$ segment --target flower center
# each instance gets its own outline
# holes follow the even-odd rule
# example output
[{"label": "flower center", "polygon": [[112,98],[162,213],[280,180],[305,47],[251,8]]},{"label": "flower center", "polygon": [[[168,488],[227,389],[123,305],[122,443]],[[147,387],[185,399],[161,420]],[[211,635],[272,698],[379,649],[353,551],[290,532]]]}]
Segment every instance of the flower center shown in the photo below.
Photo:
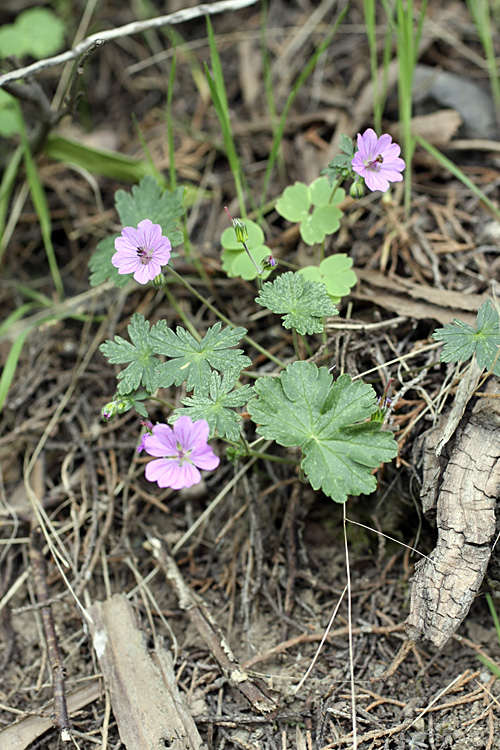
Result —
[{"label": "flower center", "polygon": [[378,172],[380,169],[380,165],[384,162],[383,156],[380,154],[375,157],[371,159],[366,159],[364,163],[366,168],[372,171]]},{"label": "flower center", "polygon": [[190,459],[190,454],[192,453],[192,449],[185,449],[177,441],[177,451],[175,454],[166,456],[164,457],[167,459],[173,460],[177,462],[180,467],[185,463],[192,463]]},{"label": "flower center", "polygon": [[143,246],[139,246],[136,250],[136,253],[139,259],[141,264],[145,265],[149,263],[153,255],[153,251]]}]

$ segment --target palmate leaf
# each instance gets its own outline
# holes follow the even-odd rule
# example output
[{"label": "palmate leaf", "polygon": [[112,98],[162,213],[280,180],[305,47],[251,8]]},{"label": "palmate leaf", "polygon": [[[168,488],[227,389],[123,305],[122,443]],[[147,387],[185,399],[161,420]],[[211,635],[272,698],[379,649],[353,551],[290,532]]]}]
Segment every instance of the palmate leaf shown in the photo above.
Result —
[{"label": "palmate leaf", "polygon": [[194,421],[204,418],[208,423],[210,428],[209,439],[216,434],[220,437],[225,437],[236,442],[240,436],[240,424],[241,416],[235,412],[235,408],[244,406],[251,397],[252,387],[248,385],[233,390],[239,375],[239,370],[231,372],[226,372],[223,377],[212,371],[209,384],[205,384],[192,396],[184,398],[182,402],[185,408],[176,409],[169,422],[173,422],[182,415],[187,415]]},{"label": "palmate leaf", "polygon": [[156,368],[158,360],[154,353],[154,344],[152,338],[153,334],[163,335],[167,329],[167,324],[165,320],[161,320],[150,328],[143,315],[137,313],[131,318],[131,322],[127,327],[131,342],[126,340],[119,336],[115,336],[113,341],[108,340],[100,346],[100,351],[114,364],[130,363],[127,368],[118,373],[117,378],[121,381],[118,386],[118,392],[123,395],[128,394],[142,386],[151,394],[158,388]]},{"label": "palmate leaf", "polygon": [[179,187],[172,192],[164,191],[153,176],[147,174],[138,185],[133,186],[130,193],[119,189],[115,194],[115,206],[123,226],[131,226],[136,227],[143,219],[148,218],[154,223],[162,226],[162,234],[168,237],[173,248],[177,246],[182,242],[182,233],[177,229],[184,210],[183,199],[185,188]]},{"label": "palmate leaf", "polygon": [[259,378],[253,387],[259,398],[249,402],[248,410],[257,426],[257,432],[267,439],[273,439],[281,445],[302,447],[301,466],[314,490],[321,489],[336,502],[345,502],[348,495],[369,494],[376,489],[376,481],[371,471],[382,462],[390,460],[397,454],[397,445],[391,433],[381,430],[381,423],[366,421],[377,409],[376,393],[371,386],[361,381],[352,381],[348,375],[341,375],[334,384],[327,368],[301,361],[290,364],[279,378]]},{"label": "palmate leaf", "polygon": [[239,349],[231,348],[238,344],[247,331],[241,327],[220,329],[222,323],[218,322],[208,330],[204,338],[199,342],[183,328],[177,326],[176,333],[168,329],[151,334],[155,352],[166,356],[171,360],[157,366],[158,387],[167,387],[173,384],[178,386],[186,380],[187,391],[202,389],[210,382],[212,368],[222,372],[235,370],[240,371],[251,364],[251,360]]},{"label": "palmate leaf", "polygon": [[441,362],[450,362],[467,361],[475,354],[479,367],[489,369],[493,367],[493,371],[496,375],[500,375],[500,358],[498,354],[500,343],[499,317],[497,311],[491,301],[487,300],[478,311],[475,328],[458,319],[454,319],[453,324],[447,324],[442,328],[436,329],[432,336],[436,340],[445,342],[440,358]]},{"label": "palmate leaf", "polygon": [[[337,204],[345,198],[345,191],[338,187],[332,197],[332,188],[327,178],[323,176],[316,179],[308,186],[301,182],[295,182],[293,186],[287,187],[276,203],[276,209],[278,213],[289,221],[300,222],[300,233],[303,240],[309,245],[322,242],[326,236],[338,230],[342,213]],[[309,212],[313,206],[313,213]]]},{"label": "palmate leaf", "polygon": [[324,284],[306,280],[303,276],[291,272],[287,272],[278,277],[272,282],[265,283],[255,301],[259,304],[278,314],[283,314],[283,327],[288,328],[293,328],[301,335],[307,334],[320,333],[324,331],[323,317],[338,314],[338,310],[331,301]]},{"label": "palmate leaf", "polygon": [[322,261],[319,266],[307,266],[299,269],[298,273],[304,276],[308,281],[316,281],[324,283],[328,293],[333,303],[338,303],[342,297],[348,294],[350,290],[356,283],[357,279],[355,273],[352,269],[353,261],[346,254],[338,253],[327,258]]}]

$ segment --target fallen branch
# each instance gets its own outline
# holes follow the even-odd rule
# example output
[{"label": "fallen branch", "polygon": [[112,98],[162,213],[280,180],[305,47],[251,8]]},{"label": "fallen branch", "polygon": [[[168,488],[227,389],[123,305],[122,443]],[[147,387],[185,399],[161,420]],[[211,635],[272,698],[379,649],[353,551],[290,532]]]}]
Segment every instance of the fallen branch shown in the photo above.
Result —
[{"label": "fallen branch", "polygon": [[123,26],[94,34],[84,39],[72,49],[53,57],[38,61],[27,66],[5,74],[0,75],[0,88],[13,81],[23,79],[36,75],[42,71],[77,59],[93,46],[103,44],[109,41],[144,32],[155,28],[159,28],[169,25],[174,25],[197,18],[241,9],[255,4],[258,0],[221,0],[223,1],[210,4],[202,4],[191,8],[183,9],[174,13],[128,24]]}]

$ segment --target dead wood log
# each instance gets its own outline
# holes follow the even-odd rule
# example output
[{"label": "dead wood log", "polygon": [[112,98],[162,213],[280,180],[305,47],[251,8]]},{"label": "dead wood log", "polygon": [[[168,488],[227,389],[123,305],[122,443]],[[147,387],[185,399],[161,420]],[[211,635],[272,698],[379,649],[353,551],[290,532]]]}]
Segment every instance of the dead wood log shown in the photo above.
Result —
[{"label": "dead wood log", "polygon": [[490,557],[492,540],[495,534],[495,517],[500,491],[500,385],[491,379],[481,390],[486,396],[475,399],[474,405],[466,411],[445,450],[436,457],[436,446],[443,447],[442,437],[446,428],[446,424],[431,433],[424,445],[424,475],[421,496],[424,513],[435,512],[438,537],[436,546],[430,557],[417,563],[411,588],[410,613],[406,621],[406,633],[414,641],[424,637],[441,648],[456,631],[467,614],[484,578]]},{"label": "dead wood log", "polygon": [[92,633],[93,643],[105,682],[110,692],[113,713],[117,722],[121,740],[126,747],[133,749],[163,750],[166,746],[172,750],[206,750],[193,719],[183,701],[177,686],[170,656],[167,651],[157,652],[156,664],[146,649],[143,636],[136,624],[132,607],[123,595],[116,594],[104,602],[97,602],[89,609],[93,620]]}]

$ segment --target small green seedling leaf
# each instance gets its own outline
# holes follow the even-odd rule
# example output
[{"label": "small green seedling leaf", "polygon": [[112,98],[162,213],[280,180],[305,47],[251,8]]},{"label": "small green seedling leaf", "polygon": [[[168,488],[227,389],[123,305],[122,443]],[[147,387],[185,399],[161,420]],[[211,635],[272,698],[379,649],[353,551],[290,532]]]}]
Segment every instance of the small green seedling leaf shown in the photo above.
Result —
[{"label": "small green seedling leaf", "polygon": [[293,186],[288,186],[283,192],[282,196],[278,200],[276,204],[276,209],[279,214],[289,221],[294,222],[300,222],[306,219],[312,202],[308,186],[301,182],[296,181]]},{"label": "small green seedling leaf", "polygon": [[357,280],[355,273],[352,269],[353,261],[345,254],[335,254],[323,260],[319,266],[309,266],[299,269],[298,273],[308,280],[318,282],[324,283],[333,303],[337,304],[341,298],[349,294],[351,288],[355,285]]},{"label": "small green seedling leaf", "polygon": [[341,202],[345,196],[345,191],[339,188],[332,197],[332,190],[326,177],[319,177],[308,186],[300,182],[295,182],[293,186],[287,187],[276,203],[276,211],[289,221],[300,222],[300,234],[306,244],[311,245],[322,242],[326,236],[338,230],[342,213],[337,204]]},{"label": "small green seedling leaf", "polygon": [[166,320],[161,320],[150,328],[149,323],[141,314],[136,313],[132,316],[131,321],[127,328],[131,343],[119,336],[115,336],[113,341],[108,340],[100,346],[100,350],[109,360],[113,364],[130,363],[126,369],[117,374],[119,382],[118,391],[121,395],[128,394],[142,386],[151,394],[158,388],[156,369],[159,360],[154,354],[154,346],[153,335],[163,335],[167,329]]},{"label": "small green seedling leaf", "polygon": [[382,431],[380,423],[367,421],[377,409],[377,398],[373,388],[360,380],[353,382],[348,375],[342,375],[332,384],[333,377],[325,367],[318,368],[315,364],[299,361],[291,364],[276,378],[258,378],[253,389],[259,397],[249,402],[248,410],[257,426],[258,433],[286,447],[300,447],[302,451],[301,467],[315,490],[320,489],[336,502],[345,503],[348,495],[369,494],[376,489],[376,480],[371,471],[382,462],[390,461],[397,453],[398,446],[390,432]]},{"label": "small green seedling leaf", "polygon": [[157,366],[158,387],[168,387],[173,384],[177,386],[186,381],[186,390],[204,393],[203,388],[210,379],[212,368],[222,372],[237,370],[238,374],[243,369],[251,364],[251,360],[239,349],[231,348],[238,344],[247,331],[241,327],[220,329],[222,323],[218,322],[208,330],[204,338],[199,342],[184,329],[178,326],[175,333],[170,329],[159,331],[152,335],[155,352],[171,359]]},{"label": "small green seedling leaf", "polygon": [[487,300],[478,311],[475,328],[458,319],[454,319],[453,324],[448,324],[434,332],[432,337],[436,340],[445,342],[440,358],[441,362],[450,362],[467,361],[475,354],[479,367],[493,370],[496,375],[500,375],[500,359],[498,352],[500,344],[499,315],[491,301]]},{"label": "small green seedling leaf", "polygon": [[182,399],[185,408],[176,409],[169,422],[173,422],[182,415],[187,415],[194,421],[204,418],[210,426],[209,439],[215,435],[237,442],[240,437],[240,424],[241,416],[235,412],[235,408],[244,406],[251,396],[252,388],[249,384],[233,390],[239,376],[239,370],[226,372],[223,377],[212,371],[209,382],[204,382],[199,390],[192,396]]},{"label": "small green seedling leaf", "polygon": [[4,24],[0,30],[0,57],[4,58],[11,54],[19,58],[29,55],[37,59],[41,59],[52,55],[59,51],[64,41],[65,29],[65,23],[49,9],[40,7],[26,10],[19,15],[13,24]]},{"label": "small green seedling leaf", "polygon": [[[222,267],[229,277],[239,277],[250,281],[257,277],[257,271],[243,246],[236,238],[236,233],[233,227],[227,227],[221,235],[221,244],[224,250],[221,257]],[[253,221],[245,219],[245,223],[248,234],[247,246],[257,264],[261,264],[265,258],[271,254],[271,249],[264,244],[264,234],[260,226]],[[265,271],[260,278],[267,279],[271,271]]]},{"label": "small green seedling leaf", "polygon": [[288,328],[294,328],[300,335],[319,333],[323,332],[324,328],[323,317],[339,314],[329,297],[325,285],[317,282],[308,281],[298,274],[288,272],[277,277],[273,282],[265,283],[255,301],[259,304],[278,314],[283,315],[283,327]]}]

